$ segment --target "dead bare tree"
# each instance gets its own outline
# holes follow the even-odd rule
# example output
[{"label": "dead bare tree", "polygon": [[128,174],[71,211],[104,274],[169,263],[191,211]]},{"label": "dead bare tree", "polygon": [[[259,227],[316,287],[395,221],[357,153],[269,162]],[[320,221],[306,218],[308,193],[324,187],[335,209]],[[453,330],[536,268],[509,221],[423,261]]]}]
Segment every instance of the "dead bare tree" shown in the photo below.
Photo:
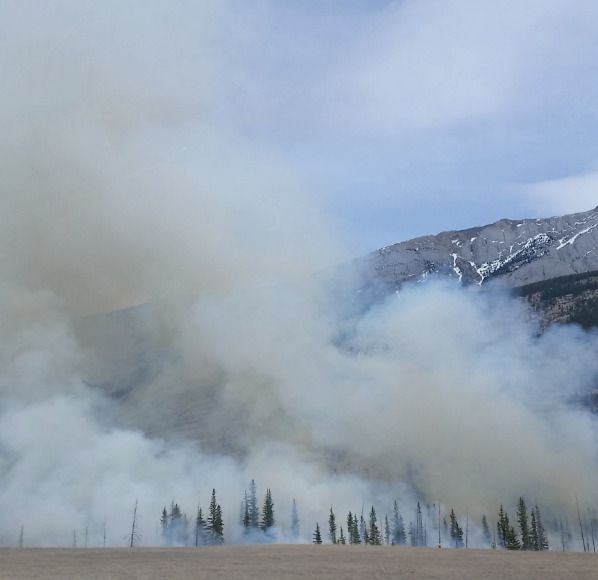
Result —
[{"label": "dead bare tree", "polygon": [[583,521],[582,520],[579,507],[579,503],[577,495],[576,496],[576,503],[578,519],[579,524],[580,528],[581,536],[584,552],[588,551],[585,540],[584,531]]},{"label": "dead bare tree", "polygon": [[133,512],[132,523],[130,534],[128,536],[128,543],[130,548],[136,547],[140,540],[141,536],[138,530],[137,518],[138,500],[136,500]]}]

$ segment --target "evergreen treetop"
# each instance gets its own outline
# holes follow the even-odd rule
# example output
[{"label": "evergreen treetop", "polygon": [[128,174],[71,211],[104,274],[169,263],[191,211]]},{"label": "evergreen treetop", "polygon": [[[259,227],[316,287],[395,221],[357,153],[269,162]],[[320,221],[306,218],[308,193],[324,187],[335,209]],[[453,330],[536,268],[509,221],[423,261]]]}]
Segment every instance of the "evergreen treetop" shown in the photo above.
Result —
[{"label": "evergreen treetop", "polygon": [[274,503],[272,497],[271,491],[268,487],[266,493],[262,510],[262,515],[261,526],[262,531],[267,532],[274,527],[275,523],[274,512]]},{"label": "evergreen treetop", "polygon": [[313,543],[318,545],[322,544],[322,540],[320,528],[319,523],[316,523],[316,528],[313,535]]}]

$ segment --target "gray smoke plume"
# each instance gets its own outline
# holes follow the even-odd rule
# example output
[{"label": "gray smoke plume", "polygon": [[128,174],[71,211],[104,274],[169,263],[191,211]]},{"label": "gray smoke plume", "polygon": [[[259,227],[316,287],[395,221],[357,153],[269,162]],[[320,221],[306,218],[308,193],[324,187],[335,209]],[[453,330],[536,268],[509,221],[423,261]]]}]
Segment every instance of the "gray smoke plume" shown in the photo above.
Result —
[{"label": "gray smoke plume", "polygon": [[596,422],[569,401],[590,386],[598,371],[595,337],[573,328],[552,329],[539,339],[523,308],[504,298],[434,284],[403,292],[355,317],[351,303],[336,300],[339,285],[350,289],[351,280],[321,274],[346,258],[314,198],[304,193],[303,179],[277,157],[239,136],[218,112],[234,70],[230,54],[213,55],[229,32],[221,16],[242,18],[227,2],[203,3],[196,20],[186,18],[185,3],[130,3],[123,9],[87,2],[7,3],[2,7],[0,52],[7,90],[0,94],[2,180],[0,190],[0,528],[3,543],[15,543],[21,524],[29,545],[70,545],[73,529],[89,528],[93,544],[99,544],[106,526],[109,544],[122,545],[136,498],[146,544],[159,542],[158,519],[162,506],[174,499],[192,516],[199,501],[205,509],[214,486],[225,509],[227,538],[240,539],[237,508],[250,478],[273,490],[281,541],[288,539],[292,498],[298,499],[305,539],[334,502],[338,516],[360,509],[364,501],[389,510],[395,496],[410,510],[415,496],[480,517],[523,495],[557,513],[573,513],[575,496],[597,503]]}]

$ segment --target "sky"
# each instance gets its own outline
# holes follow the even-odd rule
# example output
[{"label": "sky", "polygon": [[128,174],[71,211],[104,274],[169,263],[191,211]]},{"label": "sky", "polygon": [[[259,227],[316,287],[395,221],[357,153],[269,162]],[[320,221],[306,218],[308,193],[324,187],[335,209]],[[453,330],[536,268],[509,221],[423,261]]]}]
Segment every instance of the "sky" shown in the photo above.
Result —
[{"label": "sky", "polygon": [[[4,0],[4,32],[23,53],[48,44],[55,68],[42,63],[39,90],[44,91],[44,82],[81,83],[79,97],[84,101],[97,86],[88,82],[89,73],[110,71],[113,100],[130,90],[128,68],[136,68],[136,81],[146,83],[150,110],[159,100],[178,104],[163,118],[153,120],[166,128],[149,136],[169,144],[172,155],[205,148],[206,130],[231,141],[288,173],[290,180],[337,231],[349,254],[361,254],[385,245],[424,234],[490,223],[501,218],[539,217],[590,209],[598,205],[598,4],[593,0],[343,0],[218,0],[159,2],[46,2]],[[55,114],[65,102],[45,103],[45,113]],[[72,106],[78,97],[68,94]]]}]

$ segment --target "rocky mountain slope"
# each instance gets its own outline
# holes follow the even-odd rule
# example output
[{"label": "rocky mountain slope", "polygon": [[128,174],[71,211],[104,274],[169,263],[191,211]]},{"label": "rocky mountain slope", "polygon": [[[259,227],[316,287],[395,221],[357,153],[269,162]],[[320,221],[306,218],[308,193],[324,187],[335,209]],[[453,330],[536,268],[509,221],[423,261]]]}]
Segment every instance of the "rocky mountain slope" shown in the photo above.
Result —
[{"label": "rocky mountain slope", "polygon": [[586,329],[598,326],[598,270],[587,273],[561,277],[524,286],[514,289],[514,294],[525,299],[539,320],[542,327],[555,323],[576,323]]},{"label": "rocky mountain slope", "polygon": [[587,212],[543,219],[510,220],[504,219],[492,224],[460,231],[451,231],[432,236],[426,236],[385,247],[364,258],[362,264],[365,284],[370,278],[390,290],[397,289],[407,281],[421,281],[434,274],[452,277],[464,284],[499,284],[513,288],[559,277],[585,273],[598,270],[598,207]]}]

